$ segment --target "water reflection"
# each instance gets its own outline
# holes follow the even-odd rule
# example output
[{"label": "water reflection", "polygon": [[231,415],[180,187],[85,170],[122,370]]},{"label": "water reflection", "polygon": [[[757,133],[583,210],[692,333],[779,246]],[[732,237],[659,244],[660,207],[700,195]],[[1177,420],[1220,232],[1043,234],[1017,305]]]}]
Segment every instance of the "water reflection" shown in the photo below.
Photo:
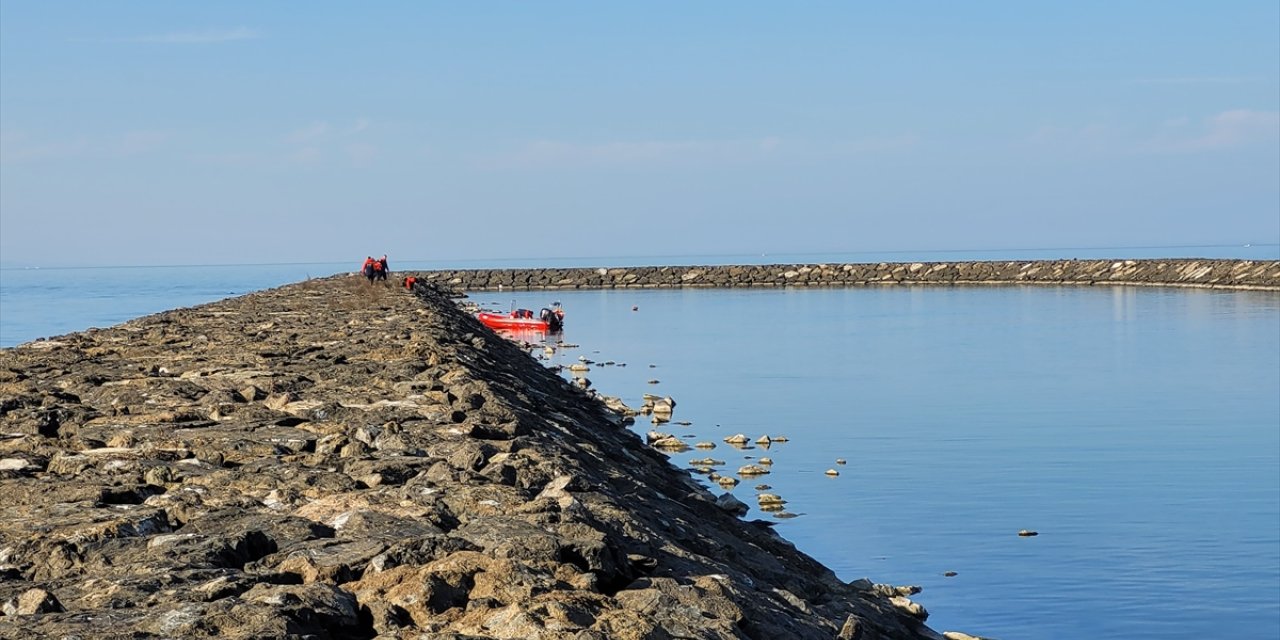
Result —
[{"label": "water reflection", "polygon": [[[596,388],[634,405],[649,391],[674,397],[697,438],[717,443],[734,434],[788,433],[792,441],[766,452],[753,443],[716,449],[731,471],[770,456],[768,481],[722,486],[698,475],[714,492],[732,492],[751,508],[746,518],[773,518],[752,499],[766,483],[797,516],[778,523],[779,533],[850,580],[867,574],[880,581],[926,586],[918,600],[928,606],[940,628],[968,628],[998,637],[1069,637],[1074,629],[1090,637],[1127,638],[1157,617],[1165,629],[1213,629],[1220,638],[1280,635],[1280,603],[1273,599],[1280,559],[1280,293],[1122,287],[1016,286],[995,287],[902,287],[819,290],[571,292],[561,298],[576,311],[567,336],[612,358],[657,364],[663,370],[658,390],[647,384],[650,369],[602,369],[593,374]],[[1114,607],[1115,593],[1142,593],[1143,607]],[[706,453],[692,452],[670,456],[678,467]],[[1216,586],[1191,593],[1179,585],[1189,582]],[[714,322],[724,317],[751,318],[752,322]],[[1041,532],[1034,538],[1018,538],[1023,528]],[[1170,579],[1171,558],[1176,558],[1178,580]],[[1092,612],[1087,626],[1077,614]]]}]

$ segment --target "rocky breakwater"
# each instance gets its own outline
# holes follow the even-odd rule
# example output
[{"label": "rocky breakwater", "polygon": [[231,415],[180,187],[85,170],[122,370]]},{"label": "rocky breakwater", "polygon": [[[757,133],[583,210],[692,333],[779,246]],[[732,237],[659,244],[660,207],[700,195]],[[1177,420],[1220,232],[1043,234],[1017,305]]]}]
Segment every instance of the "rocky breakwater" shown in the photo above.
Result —
[{"label": "rocky breakwater", "polygon": [[1181,259],[1144,260],[1090,260],[814,264],[634,267],[553,269],[486,269],[429,271],[414,274],[418,279],[471,291],[506,289],[550,289],[709,287],[714,288],[745,287],[839,287],[867,285],[933,285],[1012,284],[1168,286],[1207,288],[1280,290],[1280,261]]},{"label": "rocky breakwater", "polygon": [[540,365],[520,347],[489,332],[438,291],[419,285],[415,294],[388,285],[338,277],[297,284],[0,351],[0,637],[99,638],[615,638],[935,638],[909,588],[844,581],[776,535],[765,521],[748,521],[644,443],[601,400]]}]

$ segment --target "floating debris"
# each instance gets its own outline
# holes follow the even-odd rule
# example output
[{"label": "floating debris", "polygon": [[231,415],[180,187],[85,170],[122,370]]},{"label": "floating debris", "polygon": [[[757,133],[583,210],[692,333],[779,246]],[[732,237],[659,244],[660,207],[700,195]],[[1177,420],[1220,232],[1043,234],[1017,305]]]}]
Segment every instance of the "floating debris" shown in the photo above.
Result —
[{"label": "floating debris", "polygon": [[832,477],[835,477],[840,475],[839,471],[836,470],[832,468],[825,471],[825,475]]},{"label": "floating debris", "polygon": [[957,575],[958,575],[956,571],[946,571],[943,573],[944,577],[953,577]]},{"label": "floating debris", "polygon": [[842,458],[839,458],[835,461],[837,465],[844,465],[846,464],[846,460]]},{"label": "floating debris", "polygon": [[1023,537],[1031,537],[1039,535],[1037,531],[1024,529],[1018,532],[1018,536]]}]

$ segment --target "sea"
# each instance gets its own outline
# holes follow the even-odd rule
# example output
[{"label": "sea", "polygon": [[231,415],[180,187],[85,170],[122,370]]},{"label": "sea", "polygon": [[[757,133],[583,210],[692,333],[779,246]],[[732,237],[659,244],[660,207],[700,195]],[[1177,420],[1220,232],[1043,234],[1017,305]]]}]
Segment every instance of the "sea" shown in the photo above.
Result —
[{"label": "sea", "polygon": [[[518,336],[547,367],[589,361],[591,388],[639,407],[646,393],[674,398],[672,421],[655,425],[643,415],[632,428],[642,437],[651,429],[718,446],[669,455],[673,466],[692,470],[692,458],[715,458],[723,475],[768,456],[770,474],[745,480],[730,492],[752,507],[744,519],[765,519],[799,549],[830,567],[839,577],[923,588],[913,599],[930,610],[929,626],[1000,639],[1115,638],[1280,639],[1280,292],[1097,286],[874,286],[843,289],[680,289],[472,292],[468,301],[495,310],[563,305],[567,328],[557,336]],[[346,264],[0,269],[0,347],[117,323],[148,314],[217,300],[315,277],[355,272],[360,260]],[[562,267],[1170,257],[1280,259],[1280,245],[1242,247],[1149,247],[971,252],[685,256],[402,262],[396,269]],[[781,514],[755,507],[761,484],[787,501]],[[745,447],[730,447],[723,439],[740,433],[753,441]],[[715,495],[726,492],[696,473]],[[762,435],[786,441],[754,444]]]}]

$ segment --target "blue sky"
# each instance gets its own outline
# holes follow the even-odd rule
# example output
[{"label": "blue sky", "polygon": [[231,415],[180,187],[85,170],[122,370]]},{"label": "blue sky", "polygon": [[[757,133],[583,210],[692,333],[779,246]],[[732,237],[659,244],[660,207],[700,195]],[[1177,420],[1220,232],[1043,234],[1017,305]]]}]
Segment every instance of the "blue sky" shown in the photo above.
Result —
[{"label": "blue sky", "polygon": [[0,6],[0,260],[7,264],[116,265],[345,261],[383,253],[405,260],[1280,243],[1280,4],[1275,2],[869,3],[646,2],[404,3],[52,3],[6,0]]}]

